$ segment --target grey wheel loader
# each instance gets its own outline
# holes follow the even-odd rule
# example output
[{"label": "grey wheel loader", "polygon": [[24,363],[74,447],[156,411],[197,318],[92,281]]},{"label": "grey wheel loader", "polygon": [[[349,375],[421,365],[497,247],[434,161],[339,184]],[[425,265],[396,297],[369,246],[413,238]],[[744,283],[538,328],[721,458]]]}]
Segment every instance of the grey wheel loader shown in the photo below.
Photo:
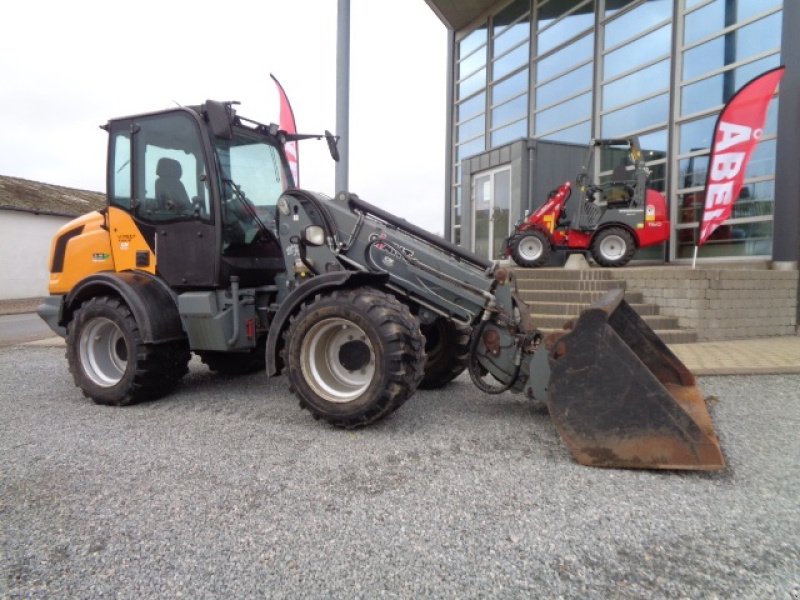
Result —
[{"label": "grey wheel loader", "polygon": [[[192,351],[214,370],[231,375],[265,367],[269,377],[284,373],[303,407],[315,417],[345,429],[369,425],[397,410],[417,389],[442,387],[466,369],[477,388],[491,395],[510,391],[546,402],[554,423],[576,460],[593,466],[712,470],[724,467],[719,444],[694,377],[626,303],[618,291],[586,311],[569,329],[544,337],[517,294],[514,274],[342,190],[332,198],[295,187],[283,144],[317,136],[293,135],[237,115],[232,103],[208,101],[201,105],[113,119],[104,127],[109,133],[107,209],[82,216],[60,229],[51,244],[50,295],[38,312],[66,340],[69,366],[77,386],[97,403],[123,405],[168,394],[184,374]],[[335,137],[325,132],[332,154],[336,159]]]}]

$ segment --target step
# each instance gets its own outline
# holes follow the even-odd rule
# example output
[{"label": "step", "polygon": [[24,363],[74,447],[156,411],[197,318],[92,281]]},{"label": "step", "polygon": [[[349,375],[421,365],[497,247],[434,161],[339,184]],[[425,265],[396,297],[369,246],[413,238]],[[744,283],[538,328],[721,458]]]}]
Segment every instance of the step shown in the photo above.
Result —
[{"label": "step", "polygon": [[[521,298],[527,303],[534,302],[546,302],[570,304],[577,304],[592,303],[602,298],[606,295],[607,291],[584,291],[562,290],[537,290],[533,291],[521,290],[520,293]],[[643,296],[641,292],[626,292],[625,299],[629,304],[639,304],[643,303]]]},{"label": "step", "polygon": [[[693,343],[697,341],[697,334],[694,330],[674,329],[666,329],[662,330],[655,330],[656,335],[666,344],[674,344]],[[542,333],[546,335],[553,332],[562,330],[559,326],[558,328],[541,328]]]},{"label": "step", "polygon": [[[579,315],[557,315],[536,313],[532,313],[531,316],[536,327],[542,329],[560,329],[567,320],[576,319]],[[658,315],[646,315],[641,317],[648,325],[652,329],[656,331],[665,330],[678,330],[678,318]]]},{"label": "step", "polygon": [[[532,313],[549,315],[576,316],[590,307],[590,303],[576,303],[552,302],[526,301]],[[657,304],[635,303],[628,303],[639,315],[655,315],[659,314],[659,308]]]},{"label": "step", "polygon": [[543,268],[537,269],[530,269],[516,268],[513,270],[517,280],[544,279],[597,281],[616,280],[611,270],[593,269],[584,270],[548,269]]},{"label": "step", "polygon": [[626,282],[622,280],[578,280],[556,279],[527,279],[525,280],[518,280],[517,284],[520,291],[541,290],[566,290],[589,291],[608,291],[614,289],[626,289]]}]

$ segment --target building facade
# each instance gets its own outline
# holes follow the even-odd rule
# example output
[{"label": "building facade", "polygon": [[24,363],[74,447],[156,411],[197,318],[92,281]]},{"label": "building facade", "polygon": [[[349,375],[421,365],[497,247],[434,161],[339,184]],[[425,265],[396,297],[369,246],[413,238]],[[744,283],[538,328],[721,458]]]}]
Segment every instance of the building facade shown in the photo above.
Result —
[{"label": "building facade", "polygon": [[[767,70],[786,63],[787,69],[781,88],[771,103],[763,136],[747,168],[744,188],[731,217],[698,252],[701,261],[771,260],[796,269],[800,242],[797,140],[800,93],[798,83],[798,41],[785,33],[800,30],[800,7],[784,0],[540,0],[486,1],[426,0],[449,28],[448,154],[446,234],[452,241],[496,259],[503,241],[525,209],[540,205],[545,198],[532,195],[562,183],[563,172],[552,173],[552,181],[539,181],[518,189],[519,169],[546,179],[549,171],[532,167],[536,155],[510,160],[523,139],[530,150],[545,142],[586,146],[591,138],[638,137],[651,173],[650,186],[667,194],[672,230],[669,243],[639,251],[637,259],[681,263],[692,259],[703,200],[709,151],[716,119],[724,104],[745,82]],[[574,177],[582,165],[566,165]]]}]

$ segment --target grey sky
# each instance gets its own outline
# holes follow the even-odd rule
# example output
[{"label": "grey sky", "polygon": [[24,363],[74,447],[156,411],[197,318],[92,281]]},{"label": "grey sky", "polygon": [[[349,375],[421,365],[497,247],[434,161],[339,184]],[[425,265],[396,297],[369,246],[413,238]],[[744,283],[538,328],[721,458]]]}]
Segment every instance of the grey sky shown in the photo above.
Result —
[{"label": "grey sky", "polygon": [[[155,0],[94,2],[45,0],[2,4],[0,16],[5,28],[0,41],[0,174],[103,192],[106,134],[97,127],[109,118],[182,104],[196,104],[208,98],[242,101],[239,113],[264,122],[278,121],[278,99],[268,73],[275,73],[287,91],[301,132],[335,131],[335,68],[336,0],[242,1],[213,2]],[[351,59],[350,188],[361,197],[435,232],[443,231],[446,41],[445,29],[423,0],[351,0]],[[309,141],[301,144],[301,185],[330,194],[334,192],[334,166],[323,143]]]}]

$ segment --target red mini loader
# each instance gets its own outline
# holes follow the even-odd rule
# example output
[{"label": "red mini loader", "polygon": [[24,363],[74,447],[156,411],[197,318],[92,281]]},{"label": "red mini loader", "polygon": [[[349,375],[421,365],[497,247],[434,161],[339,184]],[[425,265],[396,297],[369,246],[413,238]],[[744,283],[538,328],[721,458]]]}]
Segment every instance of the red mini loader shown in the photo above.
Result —
[{"label": "red mini loader", "polygon": [[[571,183],[567,182],[551,192],[545,204],[519,222],[506,244],[506,254],[522,267],[538,267],[546,264],[554,248],[588,252],[600,266],[617,267],[627,265],[637,249],[662,243],[669,238],[670,227],[665,196],[646,186],[649,169],[644,165],[637,138],[592,140],[587,165],[576,179],[576,186],[580,193],[576,194]],[[601,185],[590,184],[587,172],[598,149],[612,156],[619,155],[621,160],[614,168],[609,182]]]}]

